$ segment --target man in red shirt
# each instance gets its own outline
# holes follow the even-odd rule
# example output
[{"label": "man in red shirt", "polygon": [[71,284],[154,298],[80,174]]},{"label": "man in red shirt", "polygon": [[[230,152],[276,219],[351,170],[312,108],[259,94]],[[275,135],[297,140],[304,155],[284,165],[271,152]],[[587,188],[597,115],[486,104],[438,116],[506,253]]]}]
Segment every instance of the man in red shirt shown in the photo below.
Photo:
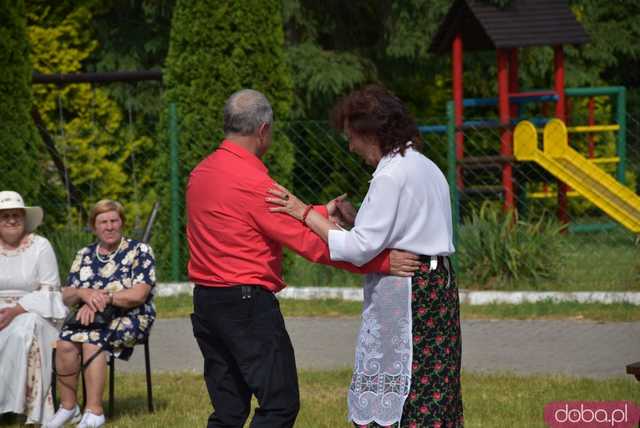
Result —
[{"label": "man in red shirt", "polygon": [[[360,273],[381,272],[408,276],[420,266],[414,256],[394,252],[392,267],[388,250],[361,268],[346,263],[330,261],[327,244],[302,223],[287,215],[269,212],[266,191],[275,185],[261,159],[272,142],[272,108],[263,94],[252,90],[242,90],[229,97],[224,108],[224,125],[225,139],[218,149],[198,164],[191,174],[187,188],[187,236],[190,253],[188,271],[190,280],[195,283],[192,322],[194,334],[204,358],[204,376],[211,401],[215,408],[208,421],[208,427],[243,427],[249,413],[251,396],[255,394],[260,406],[256,409],[251,428],[293,427],[299,408],[299,395],[294,353],[275,294],[285,286],[282,277],[282,245],[287,246],[311,261],[328,264]],[[337,214],[335,200],[323,207],[314,207],[325,215]]]}]

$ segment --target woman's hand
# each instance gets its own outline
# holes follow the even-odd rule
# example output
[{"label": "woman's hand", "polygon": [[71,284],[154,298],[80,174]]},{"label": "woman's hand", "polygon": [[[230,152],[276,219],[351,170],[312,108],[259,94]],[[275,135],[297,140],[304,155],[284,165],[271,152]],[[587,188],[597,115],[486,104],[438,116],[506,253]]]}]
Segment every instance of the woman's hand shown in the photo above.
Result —
[{"label": "woman's hand", "polygon": [[109,300],[107,294],[103,290],[85,289],[79,289],[78,291],[81,299],[92,311],[96,312],[100,312],[104,310],[107,305]]},{"label": "woman's hand", "polygon": [[307,207],[307,206],[285,188],[277,183],[275,183],[275,187],[268,190],[269,195],[270,193],[274,197],[266,197],[265,200],[270,203],[278,207],[269,208],[269,212],[284,212],[301,221]]},{"label": "woman's hand", "polygon": [[390,274],[395,276],[412,277],[415,271],[419,269],[421,264],[418,256],[412,253],[400,250],[390,250]]},{"label": "woman's hand", "polygon": [[8,307],[0,309],[0,331],[7,327],[13,320],[17,316],[27,311],[19,305],[12,307]]},{"label": "woman's hand", "polygon": [[96,311],[90,308],[88,304],[84,304],[86,305],[81,306],[76,315],[76,319],[80,321],[82,325],[88,326],[90,324],[94,321]]}]

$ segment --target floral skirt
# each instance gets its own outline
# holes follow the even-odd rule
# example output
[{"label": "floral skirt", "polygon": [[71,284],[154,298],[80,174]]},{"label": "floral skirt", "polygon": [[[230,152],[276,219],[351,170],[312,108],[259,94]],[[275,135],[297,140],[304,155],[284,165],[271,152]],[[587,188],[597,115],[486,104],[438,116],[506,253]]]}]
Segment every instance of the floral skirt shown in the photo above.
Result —
[{"label": "floral skirt", "polygon": [[99,346],[110,352],[117,357],[124,360],[128,360],[133,352],[133,347],[137,344],[143,342],[147,336],[153,323],[154,318],[149,315],[136,315],[128,314],[123,316],[114,318],[108,327],[97,329],[88,329],[79,328],[69,329],[64,325],[60,335],[60,339],[78,343],[88,343]]},{"label": "floral skirt", "polygon": [[[458,291],[453,270],[447,257],[438,257],[438,267],[429,273],[429,258],[424,256],[420,259],[423,263],[412,279],[412,325],[413,347],[412,375],[410,391],[404,405],[401,424],[394,425],[409,428],[463,428],[463,411],[460,381],[461,353],[459,304]],[[372,423],[366,427],[377,428],[381,425]]]}]

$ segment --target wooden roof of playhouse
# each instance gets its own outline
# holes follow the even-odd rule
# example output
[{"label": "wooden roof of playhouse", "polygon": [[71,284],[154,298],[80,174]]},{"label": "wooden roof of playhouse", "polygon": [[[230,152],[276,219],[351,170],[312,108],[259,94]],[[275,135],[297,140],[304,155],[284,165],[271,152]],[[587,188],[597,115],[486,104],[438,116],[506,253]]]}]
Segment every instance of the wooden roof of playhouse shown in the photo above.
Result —
[{"label": "wooden roof of playhouse", "polygon": [[487,50],[533,46],[549,46],[567,44],[577,45],[587,43],[589,38],[583,27],[577,20],[568,6],[567,0],[514,0],[506,7],[500,8],[478,0],[455,0],[434,36],[430,49],[433,53],[448,53],[456,34],[461,32],[464,50]]}]

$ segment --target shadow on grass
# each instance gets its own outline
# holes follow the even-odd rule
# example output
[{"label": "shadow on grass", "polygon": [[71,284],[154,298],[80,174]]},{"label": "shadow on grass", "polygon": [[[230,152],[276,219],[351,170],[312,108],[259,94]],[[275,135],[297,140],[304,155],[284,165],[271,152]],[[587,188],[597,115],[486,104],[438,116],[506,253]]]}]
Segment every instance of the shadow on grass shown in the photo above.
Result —
[{"label": "shadow on grass", "polygon": [[[126,397],[118,397],[116,389],[116,398],[114,404],[113,415],[107,415],[110,420],[116,420],[123,416],[133,417],[150,414],[146,397],[146,391],[142,394],[134,396],[130,395]],[[166,410],[168,406],[168,402],[166,399],[154,397],[153,403],[154,407],[154,413],[160,411]],[[104,399],[103,403],[105,412],[108,412],[108,401]]]}]

